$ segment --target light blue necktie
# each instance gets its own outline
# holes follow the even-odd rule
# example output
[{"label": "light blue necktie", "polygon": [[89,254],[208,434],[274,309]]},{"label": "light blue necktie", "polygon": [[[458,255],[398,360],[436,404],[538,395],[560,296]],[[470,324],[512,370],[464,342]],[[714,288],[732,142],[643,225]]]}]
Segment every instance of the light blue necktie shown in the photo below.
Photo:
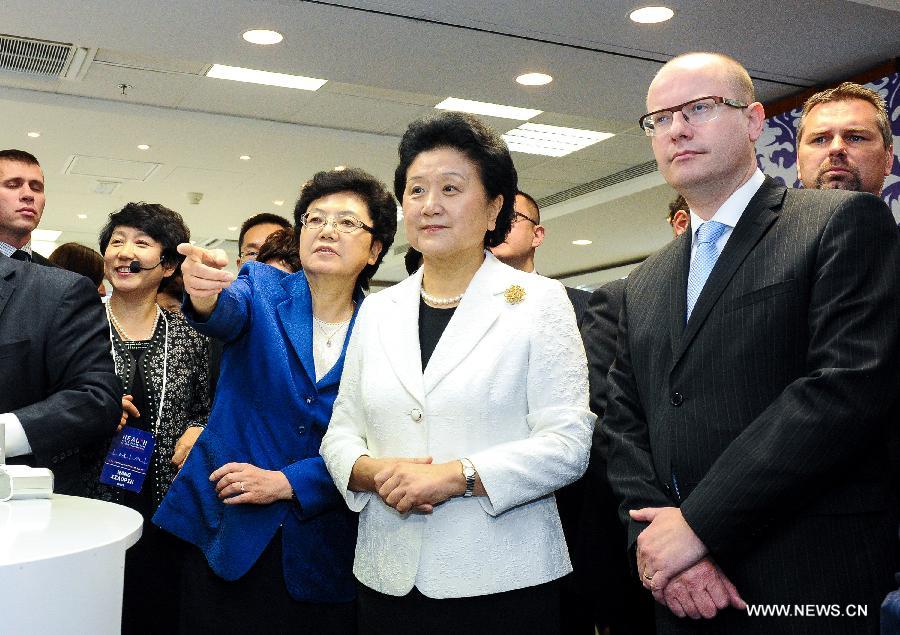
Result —
[{"label": "light blue necktie", "polygon": [[690,266],[687,288],[687,318],[688,320],[696,302],[714,266],[719,255],[716,244],[719,239],[730,226],[716,221],[708,221],[703,223],[698,227],[695,238],[696,247],[693,259]]}]

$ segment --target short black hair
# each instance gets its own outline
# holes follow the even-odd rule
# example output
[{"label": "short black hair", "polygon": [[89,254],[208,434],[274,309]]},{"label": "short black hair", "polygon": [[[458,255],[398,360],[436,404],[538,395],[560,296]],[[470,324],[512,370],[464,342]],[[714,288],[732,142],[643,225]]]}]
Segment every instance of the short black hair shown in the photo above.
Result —
[{"label": "short black hair", "polygon": [[328,195],[343,192],[355,194],[366,204],[372,220],[372,239],[381,242],[382,248],[375,263],[366,265],[358,277],[356,283],[356,288],[368,290],[369,282],[374,275],[393,242],[397,227],[397,207],[396,202],[384,183],[365,171],[357,168],[345,168],[318,172],[304,184],[294,209],[294,220],[298,233],[301,229],[301,218],[306,212],[310,204],[316,200]]},{"label": "short black hair", "polygon": [[278,225],[282,228],[291,228],[291,224],[289,220],[277,214],[265,212],[254,215],[243,222],[240,229],[238,243],[239,256],[241,255],[243,244],[243,240],[247,231],[258,225],[267,224],[273,224]]},{"label": "short black hair", "polygon": [[40,167],[40,163],[35,156],[25,151],[17,149],[6,149],[4,150],[0,150],[0,160],[6,160]]},{"label": "short black hair", "polygon": [[533,206],[537,215],[537,216],[534,220],[536,224],[540,224],[540,207],[537,202],[532,196],[525,192],[521,190],[517,190],[516,195],[521,196],[531,203]]},{"label": "short black hair", "polygon": [[436,116],[415,121],[409,125],[398,147],[399,163],[395,171],[394,184],[395,195],[401,202],[405,189],[408,169],[417,156],[424,152],[440,148],[449,148],[461,152],[477,166],[482,185],[491,200],[502,194],[503,203],[497,218],[495,228],[486,232],[484,241],[485,247],[494,247],[504,242],[512,224],[515,195],[517,191],[517,173],[507,146],[499,134],[473,116],[463,113],[447,112]]},{"label": "short black hair", "polygon": [[100,232],[99,239],[101,255],[105,253],[114,230],[120,226],[135,228],[145,233],[162,245],[161,257],[163,262],[168,265],[179,266],[184,258],[177,251],[177,245],[190,241],[190,232],[180,214],[160,204],[141,202],[129,202],[120,210],[111,214],[106,224]]},{"label": "short black hair", "polygon": [[293,273],[301,269],[296,233],[290,226],[271,233],[260,247],[255,261],[266,264],[273,260],[282,261]]}]

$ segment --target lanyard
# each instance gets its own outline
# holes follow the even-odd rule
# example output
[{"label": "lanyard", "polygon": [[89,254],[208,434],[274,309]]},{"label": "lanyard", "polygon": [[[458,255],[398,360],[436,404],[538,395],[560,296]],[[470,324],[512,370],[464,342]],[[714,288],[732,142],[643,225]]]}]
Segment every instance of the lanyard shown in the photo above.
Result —
[{"label": "lanyard", "polygon": [[[164,340],[163,374],[162,385],[156,422],[154,426],[154,433],[157,432],[160,424],[167,387],[167,370],[169,339],[169,322],[165,313],[157,306],[158,315],[162,317],[165,325]],[[108,315],[108,325],[110,334],[111,348],[111,353],[114,363],[116,375],[121,377],[120,370],[114,347],[114,341],[112,321],[111,317]],[[107,302],[106,309],[108,314],[112,311]]]}]

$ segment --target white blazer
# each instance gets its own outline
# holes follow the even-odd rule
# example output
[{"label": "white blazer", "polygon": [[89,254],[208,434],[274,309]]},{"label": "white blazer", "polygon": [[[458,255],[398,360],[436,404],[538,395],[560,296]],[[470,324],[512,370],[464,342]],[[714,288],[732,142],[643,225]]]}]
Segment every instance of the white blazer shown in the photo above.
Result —
[{"label": "white blazer", "polygon": [[[588,378],[585,354],[570,302],[560,282],[508,268],[488,252],[438,343],[423,375],[418,334],[418,319],[422,270],[395,286],[368,297],[362,304],[349,344],[338,397],[320,452],[337,486],[352,510],[361,512],[353,571],[360,582],[379,592],[399,597],[415,587],[429,598],[450,598],[490,594],[541,584],[563,576],[572,570],[553,492],[582,476],[587,464],[595,416],[588,410]],[[354,493],[347,488],[353,464],[362,454],[374,457],[433,457],[436,463],[467,457],[474,463],[488,496],[453,499],[435,507],[433,514],[398,513],[373,493]],[[506,297],[514,284],[524,289],[524,297],[518,304]]]}]

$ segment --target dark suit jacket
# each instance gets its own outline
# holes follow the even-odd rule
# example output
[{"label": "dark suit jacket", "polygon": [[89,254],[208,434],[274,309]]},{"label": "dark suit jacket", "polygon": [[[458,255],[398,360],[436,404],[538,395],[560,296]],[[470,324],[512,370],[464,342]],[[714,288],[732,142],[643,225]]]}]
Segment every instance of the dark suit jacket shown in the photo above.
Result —
[{"label": "dark suit jacket", "polygon": [[593,438],[590,462],[583,480],[585,484],[580,538],[573,556],[583,566],[574,572],[584,578],[578,581],[589,589],[591,606],[598,626],[608,626],[612,633],[628,633],[635,635],[655,632],[653,616],[653,600],[637,579],[632,577],[626,550],[627,538],[625,530],[617,515],[618,504],[607,478],[606,452],[608,443],[604,431],[604,416],[607,406],[607,375],[616,353],[619,315],[623,301],[627,280],[623,278],[608,282],[591,294],[581,327],[589,368],[590,408],[598,417]]},{"label": "dark suit jacket", "polygon": [[[877,606],[890,586],[896,547],[896,523],[887,480],[886,428],[900,383],[900,281],[900,239],[885,203],[872,195],[834,191],[787,190],[768,178],[741,216],[685,326],[686,283],[690,256],[690,232],[675,240],[630,274],[620,318],[619,352],[609,375],[609,403],[605,421],[609,441],[609,478],[622,503],[631,546],[645,525],[628,520],[628,509],[679,505],[685,518],[749,603],[867,603],[877,626]],[[753,621],[733,610],[721,615],[729,632],[755,629]],[[828,633],[830,626],[806,619],[806,627]],[[852,625],[863,631],[865,619]]]},{"label": "dark suit jacket", "polygon": [[591,292],[580,289],[565,286],[565,289],[571,303],[576,316],[576,321],[579,328],[581,328],[586,310],[588,306],[588,302],[591,296]]},{"label": "dark suit jacket", "polygon": [[82,495],[80,478],[80,449],[112,435],[120,418],[122,386],[114,371],[107,323],[95,287],[87,278],[61,269],[20,262],[0,255],[0,413],[13,412],[20,421],[33,451],[32,465],[53,469],[56,493]]},{"label": "dark suit jacket", "polygon": [[32,258],[31,262],[44,266],[49,267],[57,267],[52,262],[34,250],[32,253]]}]

